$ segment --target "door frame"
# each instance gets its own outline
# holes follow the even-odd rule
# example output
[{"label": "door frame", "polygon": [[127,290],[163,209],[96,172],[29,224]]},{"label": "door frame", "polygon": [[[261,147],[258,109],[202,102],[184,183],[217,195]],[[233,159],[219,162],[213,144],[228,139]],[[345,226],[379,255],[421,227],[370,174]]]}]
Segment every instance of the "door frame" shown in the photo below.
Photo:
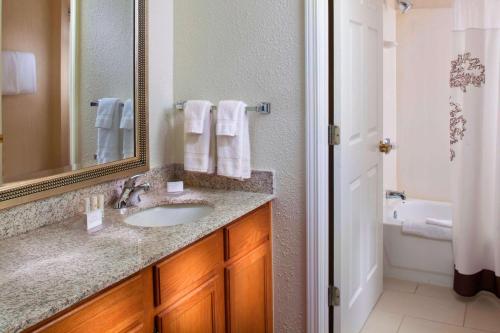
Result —
[{"label": "door frame", "polygon": [[306,50],[305,54],[306,72],[306,149],[307,227],[307,333],[329,332],[329,309],[328,298],[329,276],[329,153],[328,135],[329,115],[329,95],[330,90],[329,79],[329,8],[333,1],[329,0],[305,0],[305,40]]}]

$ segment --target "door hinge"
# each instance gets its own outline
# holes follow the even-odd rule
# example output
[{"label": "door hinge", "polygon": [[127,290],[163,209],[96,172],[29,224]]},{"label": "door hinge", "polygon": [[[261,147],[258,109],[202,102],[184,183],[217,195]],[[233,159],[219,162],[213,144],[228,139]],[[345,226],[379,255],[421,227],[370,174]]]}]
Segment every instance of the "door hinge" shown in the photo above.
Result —
[{"label": "door hinge", "polygon": [[329,127],[328,140],[329,138],[329,145],[333,146],[338,145],[340,145],[340,127],[332,124],[330,124]]},{"label": "door hinge", "polygon": [[339,306],[340,304],[340,289],[337,287],[333,286],[329,286],[328,291],[328,299],[329,305],[330,307],[335,306]]}]

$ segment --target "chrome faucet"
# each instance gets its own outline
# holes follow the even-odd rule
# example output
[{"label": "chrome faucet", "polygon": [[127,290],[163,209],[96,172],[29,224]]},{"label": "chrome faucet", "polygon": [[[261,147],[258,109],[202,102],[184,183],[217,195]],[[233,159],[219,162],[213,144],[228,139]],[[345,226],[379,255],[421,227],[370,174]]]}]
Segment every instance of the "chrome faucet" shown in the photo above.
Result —
[{"label": "chrome faucet", "polygon": [[140,185],[137,185],[137,180],[144,175],[141,174],[140,175],[136,175],[129,178],[124,184],[122,192],[118,200],[113,207],[116,209],[121,209],[127,207],[130,203],[130,199],[133,193],[142,190],[148,192],[151,187],[149,183],[144,183]]},{"label": "chrome faucet", "polygon": [[387,190],[386,193],[386,199],[399,198],[404,201],[408,198],[407,197],[405,193],[405,191],[399,192],[401,191]]}]

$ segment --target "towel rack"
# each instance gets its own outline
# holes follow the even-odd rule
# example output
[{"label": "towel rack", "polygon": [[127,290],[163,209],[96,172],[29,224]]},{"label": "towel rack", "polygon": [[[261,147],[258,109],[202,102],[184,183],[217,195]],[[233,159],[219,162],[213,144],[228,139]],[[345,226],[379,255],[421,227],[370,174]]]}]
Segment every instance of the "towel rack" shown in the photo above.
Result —
[{"label": "towel rack", "polygon": [[[256,112],[262,114],[270,114],[271,112],[271,103],[267,102],[261,102],[256,106],[250,107],[246,107],[246,111],[249,112]],[[176,110],[181,111],[183,111],[186,103],[186,101],[180,101],[175,104],[175,106]],[[211,110],[212,112],[217,111],[217,106],[212,106]]]},{"label": "towel rack", "polygon": [[[91,107],[98,107],[99,105],[99,101],[95,100],[96,101],[91,101],[90,104]],[[125,103],[121,102],[119,103],[120,107],[122,107],[125,105],[123,104]]]}]

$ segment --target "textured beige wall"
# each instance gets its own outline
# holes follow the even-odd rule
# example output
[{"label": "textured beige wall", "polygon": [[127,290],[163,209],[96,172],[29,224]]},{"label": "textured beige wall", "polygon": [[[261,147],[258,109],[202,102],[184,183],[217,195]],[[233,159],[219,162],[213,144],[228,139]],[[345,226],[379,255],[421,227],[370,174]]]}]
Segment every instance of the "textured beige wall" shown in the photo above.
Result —
[{"label": "textured beige wall", "polygon": [[413,0],[414,8],[451,8],[453,5],[453,0]]},{"label": "textured beige wall", "polygon": [[[383,60],[384,64],[383,69],[383,137],[390,139],[397,144],[397,82],[396,78],[397,60],[397,47],[384,47],[383,56]],[[384,190],[397,190],[397,161],[398,151],[397,149],[388,154],[383,156],[383,182]],[[384,41],[392,42],[396,42],[396,20],[397,14],[396,10],[390,7],[385,7],[383,12],[384,24],[384,31],[383,35]]]},{"label": "textured beige wall", "polygon": [[404,15],[398,15],[397,24],[398,43],[397,56],[397,110],[398,156],[398,186],[400,190],[406,190],[410,196],[424,199],[444,201],[450,201],[449,154],[449,73],[452,45],[452,9],[415,9]]},{"label": "textured beige wall", "polygon": [[[304,91],[304,2],[299,0],[210,0],[176,0],[174,4],[175,21],[174,94],[176,100],[191,99],[207,99],[216,103],[222,99],[240,99],[252,106],[261,101],[271,101],[273,110],[271,115],[250,114],[251,122],[252,164],[254,169],[268,169],[276,171],[276,187],[278,198],[275,203],[274,220],[274,248],[275,322],[276,332],[305,332],[306,313],[305,186],[305,155],[304,134],[305,130]],[[180,114],[176,134],[177,160],[182,162],[182,116]]]},{"label": "textured beige wall", "polygon": [[157,167],[169,163],[175,162],[176,142],[175,138],[174,123],[176,112],[173,108],[174,103],[173,94],[173,0],[149,0],[149,104],[149,127],[150,161],[151,167]]}]

